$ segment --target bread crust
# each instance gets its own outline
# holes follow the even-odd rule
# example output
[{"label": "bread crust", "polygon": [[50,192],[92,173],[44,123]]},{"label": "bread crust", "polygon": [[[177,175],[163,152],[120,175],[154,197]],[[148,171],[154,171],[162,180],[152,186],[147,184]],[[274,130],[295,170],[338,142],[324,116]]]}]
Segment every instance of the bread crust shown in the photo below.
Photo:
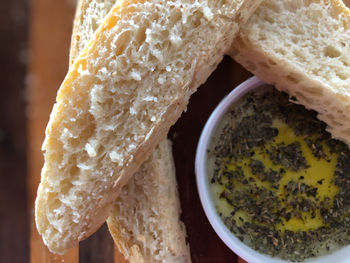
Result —
[{"label": "bread crust", "polygon": [[[149,156],[158,143],[164,139],[170,127],[180,116],[187,105],[190,96],[215,68],[229,47],[238,28],[256,8],[260,2],[255,0],[227,1],[225,5],[213,0],[179,1],[163,1],[157,0],[145,1],[120,0],[115,5],[84,50],[76,58],[58,92],[57,97],[46,131],[46,136],[43,148],[45,159],[36,201],[36,220],[37,228],[48,248],[55,253],[63,253],[78,242],[91,234],[105,221],[113,203],[121,189]],[[163,41],[162,23],[166,23],[165,30],[173,30],[170,36]],[[171,69],[174,55],[182,55],[186,59],[178,60],[179,64]],[[143,111],[133,110],[139,105],[146,105]],[[170,15],[159,16],[164,11]],[[138,53],[142,51],[146,52],[143,57]],[[214,35],[209,40],[207,35]],[[124,63],[125,58],[130,62]],[[125,71],[131,64],[131,68]]]}]

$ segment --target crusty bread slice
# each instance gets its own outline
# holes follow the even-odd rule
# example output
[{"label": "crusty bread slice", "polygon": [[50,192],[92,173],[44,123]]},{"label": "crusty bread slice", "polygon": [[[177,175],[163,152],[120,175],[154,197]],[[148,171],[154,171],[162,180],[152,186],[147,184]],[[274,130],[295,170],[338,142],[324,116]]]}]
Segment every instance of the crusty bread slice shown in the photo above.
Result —
[{"label": "crusty bread slice", "polygon": [[340,0],[265,0],[240,31],[234,42],[230,53],[236,60],[253,73],[268,82],[276,85],[277,89],[285,91],[296,98],[299,103],[318,112],[318,117],[328,125],[328,129],[334,137],[343,141],[350,145],[350,16],[350,12]]},{"label": "crusty bread slice", "polygon": [[247,19],[261,2],[256,0],[175,0],[171,1],[155,0],[121,0],[116,3],[90,41],[74,62],[60,88],[46,131],[46,135],[43,147],[45,162],[42,170],[35,211],[37,228],[48,248],[55,253],[63,253],[78,242],[91,234],[106,220],[112,205],[122,188],[165,136],[170,127],[179,117],[186,107],[190,96],[216,67],[229,47],[240,25]]},{"label": "crusty bread slice", "polygon": [[159,262],[178,263],[191,262],[190,255],[186,242],[186,233],[184,224],[179,219],[179,214],[181,209],[176,186],[175,169],[171,153],[171,146],[169,142],[163,141],[156,149],[148,160],[142,165],[140,169],[122,190],[117,200],[114,204],[107,221],[109,229],[118,248],[131,263],[152,262]]},{"label": "crusty bread slice", "polygon": [[[114,240],[119,249],[130,263],[153,262],[191,262],[189,250],[186,244],[186,232],[184,224],[180,220],[181,208],[178,193],[170,141],[165,140],[159,144],[150,157],[123,188],[109,215],[107,223]],[[79,52],[92,36],[95,31],[116,0],[81,0],[77,8],[74,24],[70,54],[71,65]]]},{"label": "crusty bread slice", "polygon": [[350,7],[350,0],[343,0],[344,4],[348,7]]}]

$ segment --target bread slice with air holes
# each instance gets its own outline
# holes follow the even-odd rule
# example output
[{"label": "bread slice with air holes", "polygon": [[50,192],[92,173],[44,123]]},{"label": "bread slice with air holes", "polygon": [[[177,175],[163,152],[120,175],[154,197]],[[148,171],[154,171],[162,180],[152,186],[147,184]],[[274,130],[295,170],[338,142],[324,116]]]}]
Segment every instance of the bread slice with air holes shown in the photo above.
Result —
[{"label": "bread slice with air holes", "polygon": [[[181,207],[177,190],[177,185],[170,141],[165,140],[158,145],[149,158],[123,188],[119,196],[115,202],[107,220],[108,226],[115,242],[119,249],[130,263],[153,262],[191,262],[189,250],[186,244],[186,232],[184,224],[180,220]],[[79,52],[84,47],[115,2],[115,0],[82,0],[78,3],[74,24],[70,54],[71,65]]]},{"label": "bread slice with air holes", "polygon": [[267,82],[275,85],[277,89],[285,91],[292,96],[296,97],[297,101],[305,106],[318,112],[318,118],[324,121],[333,137],[342,140],[350,146],[350,14],[350,10],[339,0],[266,0],[259,7],[249,20],[241,29],[233,44],[230,54],[241,64],[249,70]]},{"label": "bread slice with air holes", "polygon": [[260,3],[260,0],[174,0],[170,1],[154,0],[118,0],[90,41],[75,60],[59,89],[46,131],[46,135],[43,147],[45,161],[42,171],[35,207],[35,215],[37,228],[48,248],[55,253],[62,253],[93,233],[106,220],[114,202],[122,188],[159,143],[164,140],[170,127],[180,116],[186,107],[191,94],[204,82],[220,61],[229,48],[240,25],[245,22]]},{"label": "bread slice with air holes", "polygon": [[139,170],[122,190],[121,193],[114,204],[107,220],[108,227],[118,248],[129,262],[133,263],[148,262],[175,262],[180,263],[191,262],[189,250],[186,244],[186,233],[184,224],[179,220],[180,206],[176,185],[175,168],[171,157],[171,147],[168,141],[162,141],[148,160],[143,164]]}]

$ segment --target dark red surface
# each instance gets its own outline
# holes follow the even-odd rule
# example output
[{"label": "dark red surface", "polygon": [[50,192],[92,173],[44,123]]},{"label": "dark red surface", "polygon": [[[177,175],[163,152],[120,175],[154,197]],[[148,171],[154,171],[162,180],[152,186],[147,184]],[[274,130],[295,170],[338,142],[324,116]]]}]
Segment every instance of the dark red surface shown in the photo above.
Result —
[{"label": "dark red surface", "polygon": [[0,262],[26,262],[29,256],[29,244],[28,239],[29,235],[28,218],[28,214],[26,208],[26,153],[27,137],[26,139],[25,92],[26,52],[28,33],[28,12],[26,0],[18,0],[14,1],[1,1],[0,8],[0,31],[1,35],[0,48],[0,77],[1,81],[0,94]]},{"label": "dark red surface", "polygon": [[207,219],[201,206],[196,185],[194,167],[195,153],[200,134],[205,124],[211,113],[224,96],[240,83],[249,78],[250,74],[228,57],[225,57],[215,72],[210,77],[205,84],[200,87],[196,93],[192,96],[187,110],[170,130],[169,137],[173,142],[173,152],[175,161],[177,177],[183,213],[182,217],[186,225],[191,252],[193,262],[237,262],[237,256],[221,241],[212,228]]}]

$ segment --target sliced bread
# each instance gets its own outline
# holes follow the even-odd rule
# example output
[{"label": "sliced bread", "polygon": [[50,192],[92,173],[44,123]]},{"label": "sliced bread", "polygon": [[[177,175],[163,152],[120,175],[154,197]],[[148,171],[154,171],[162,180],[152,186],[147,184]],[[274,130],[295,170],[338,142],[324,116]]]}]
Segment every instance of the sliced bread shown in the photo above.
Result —
[{"label": "sliced bread", "polygon": [[176,186],[175,169],[171,153],[171,146],[169,142],[163,141],[156,149],[148,160],[142,165],[140,169],[122,190],[117,200],[113,205],[109,216],[107,220],[108,226],[116,245],[130,263],[155,262],[182,263],[191,262],[189,250],[186,244],[186,233],[184,224],[180,221],[179,216],[181,209]]},{"label": "sliced bread", "polygon": [[[186,232],[184,224],[179,220],[181,210],[178,193],[170,141],[165,140],[158,145],[150,157],[123,188],[112,209],[107,220],[108,226],[117,246],[124,256],[130,263],[153,262],[191,262],[189,250],[186,244]],[[71,65],[79,52],[89,40],[116,0],[81,0],[77,8],[74,24],[70,54]]]},{"label": "sliced bread", "polygon": [[122,188],[145,160],[149,157],[153,150],[165,137],[170,127],[179,117],[186,107],[190,96],[215,68],[227,51],[240,25],[245,22],[260,3],[256,0],[175,0],[171,1],[153,0],[120,0],[112,8],[88,44],[74,61],[57,94],[57,101],[53,108],[47,128],[43,148],[45,161],[38,190],[35,211],[37,229],[50,250],[55,253],[63,253],[94,232],[107,218],[114,202]]},{"label": "sliced bread", "polygon": [[277,89],[284,91],[293,96],[303,105],[318,112],[318,117],[328,125],[328,129],[334,137],[343,141],[350,145],[350,16],[350,10],[339,0],[265,0],[241,29],[233,44],[230,55],[250,71],[267,82],[275,85]]}]

